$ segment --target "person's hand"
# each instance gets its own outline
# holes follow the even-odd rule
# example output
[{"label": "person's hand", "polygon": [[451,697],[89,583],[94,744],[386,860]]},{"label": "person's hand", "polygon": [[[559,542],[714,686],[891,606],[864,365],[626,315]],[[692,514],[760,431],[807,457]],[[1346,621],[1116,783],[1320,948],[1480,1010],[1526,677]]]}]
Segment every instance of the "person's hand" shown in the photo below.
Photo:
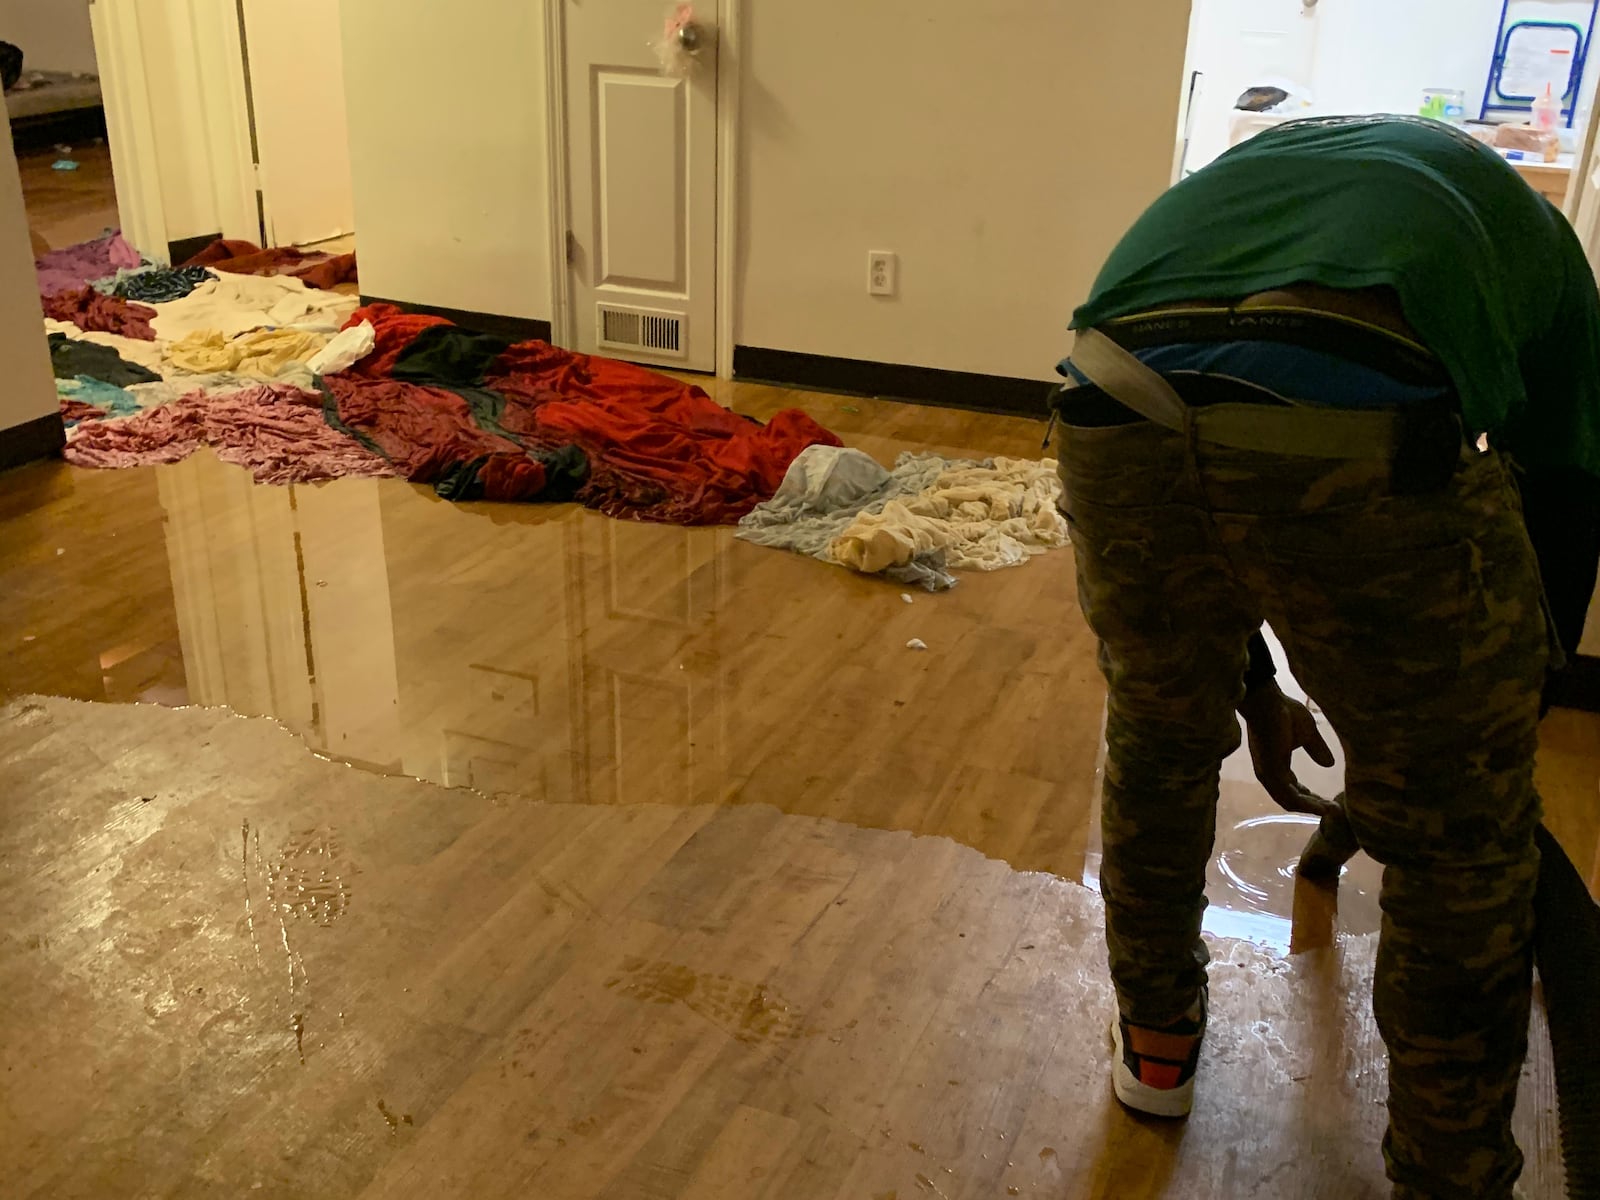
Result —
[{"label": "person's hand", "polygon": [[1256,776],[1273,800],[1287,811],[1322,816],[1337,805],[1303,786],[1293,773],[1292,758],[1295,749],[1304,749],[1318,766],[1331,767],[1334,763],[1333,752],[1317,728],[1315,719],[1305,705],[1284,695],[1275,682],[1268,681],[1252,688],[1238,708],[1246,724],[1249,748]]}]

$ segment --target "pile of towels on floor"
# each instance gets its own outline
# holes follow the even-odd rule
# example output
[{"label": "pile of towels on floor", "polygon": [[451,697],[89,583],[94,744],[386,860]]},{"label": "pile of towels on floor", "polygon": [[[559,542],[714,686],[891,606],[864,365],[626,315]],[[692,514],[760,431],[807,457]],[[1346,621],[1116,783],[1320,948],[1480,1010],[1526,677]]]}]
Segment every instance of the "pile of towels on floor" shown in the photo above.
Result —
[{"label": "pile of towels on floor", "polygon": [[789,549],[866,574],[876,574],[936,591],[955,585],[951,570],[992,570],[1013,566],[1068,542],[1067,525],[1057,508],[1061,487],[1053,462],[999,458],[980,461],[954,460],[931,454],[902,453],[891,472],[860,450],[813,446],[799,454],[775,495],[741,519],[736,537],[761,545]]},{"label": "pile of towels on floor", "polygon": [[38,268],[64,421],[69,425],[66,460],[86,467],[123,467],[177,461],[203,444],[268,483],[308,482],[346,476],[394,476],[429,485],[448,500],[575,500],[614,516],[682,524],[731,524],[778,490],[791,463],[808,446],[838,447],[838,438],[797,409],[779,413],[766,425],[725,410],[700,389],[631,364],[470,332],[436,316],[412,314],[324,289],[350,280],[355,264],[339,258],[220,242],[177,270],[144,264],[118,235],[41,257]]}]

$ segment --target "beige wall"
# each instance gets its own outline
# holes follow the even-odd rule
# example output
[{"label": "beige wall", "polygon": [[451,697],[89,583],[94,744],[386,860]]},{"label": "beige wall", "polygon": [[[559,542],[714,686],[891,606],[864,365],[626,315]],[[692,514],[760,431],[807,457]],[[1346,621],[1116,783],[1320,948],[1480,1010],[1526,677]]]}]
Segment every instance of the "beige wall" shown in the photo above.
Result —
[{"label": "beige wall", "polygon": [[362,293],[383,298],[534,319],[551,317],[546,153],[543,6],[536,0],[342,0],[342,29]]},{"label": "beige wall", "polygon": [[[964,0],[813,0],[805,4],[745,2],[746,47],[742,64],[744,151],[736,339],[739,344],[1004,375],[1049,377],[1066,348],[1065,325],[1113,243],[1170,179],[1189,10],[1188,0],[1155,0],[1135,6],[1076,0],[995,0],[979,6]],[[866,295],[867,251],[881,249],[899,254],[900,295],[884,300]]]},{"label": "beige wall", "polygon": [[10,143],[8,118],[8,135],[4,149],[0,151],[0,373],[6,382],[0,389],[0,431],[56,412],[58,404],[44,333],[17,162]]},{"label": "beige wall", "polygon": [[[1065,325],[1115,240],[1170,179],[1189,12],[1188,0],[1153,0],[1138,11],[1085,0],[998,0],[976,7],[964,0],[834,0],[765,4],[743,0],[744,45],[735,75],[743,96],[735,328],[739,344],[1004,375],[1048,378],[1066,348]],[[541,4],[534,0],[343,0],[343,32],[363,292],[370,295],[507,315],[550,317]],[[890,300],[866,295],[866,255],[879,248],[899,254],[900,294]]]},{"label": "beige wall", "polygon": [[24,51],[24,68],[92,73],[96,70],[94,49],[90,29],[88,0],[0,0],[0,39],[15,44]]}]

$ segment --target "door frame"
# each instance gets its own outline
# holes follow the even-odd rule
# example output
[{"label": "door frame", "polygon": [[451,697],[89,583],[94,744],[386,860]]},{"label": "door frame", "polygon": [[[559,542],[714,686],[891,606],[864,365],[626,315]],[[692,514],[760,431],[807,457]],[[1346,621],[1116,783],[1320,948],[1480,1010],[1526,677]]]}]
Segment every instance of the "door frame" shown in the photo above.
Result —
[{"label": "door frame", "polygon": [[91,28],[102,95],[120,226],[127,240],[148,257],[165,259],[169,242],[156,159],[156,137],[144,64],[138,12],[135,6],[110,0],[93,0],[90,8]]},{"label": "door frame", "polygon": [[[737,252],[737,210],[739,191],[735,166],[739,140],[739,67],[742,48],[740,21],[744,0],[715,0],[717,13],[716,124],[717,161],[715,187],[715,375],[721,378],[732,378],[734,330],[734,268]],[[568,187],[568,131],[566,107],[565,0],[546,0],[545,11],[546,104],[551,333],[552,345],[572,347],[574,323],[569,265],[570,194]]]},{"label": "door frame", "polygon": [[[158,155],[158,143],[138,7],[132,0],[91,0],[91,26],[102,89],[120,224],[132,244],[149,258],[166,262],[170,240]],[[190,149],[205,155],[209,169],[212,207],[222,236],[258,240],[263,236],[257,198],[257,176],[246,87],[244,49],[235,0],[186,0],[170,14],[194,44],[202,139]]]}]

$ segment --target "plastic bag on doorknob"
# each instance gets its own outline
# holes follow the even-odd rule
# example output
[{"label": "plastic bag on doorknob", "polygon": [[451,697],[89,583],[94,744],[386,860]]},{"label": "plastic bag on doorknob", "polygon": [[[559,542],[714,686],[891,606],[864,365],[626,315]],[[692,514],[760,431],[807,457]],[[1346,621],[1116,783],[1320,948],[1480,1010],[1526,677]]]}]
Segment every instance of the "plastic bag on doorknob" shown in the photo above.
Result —
[{"label": "plastic bag on doorknob", "polygon": [[697,21],[694,4],[685,2],[673,4],[666,16],[661,37],[653,45],[664,73],[682,78],[693,72],[701,61],[701,54],[710,38],[704,26]]}]

